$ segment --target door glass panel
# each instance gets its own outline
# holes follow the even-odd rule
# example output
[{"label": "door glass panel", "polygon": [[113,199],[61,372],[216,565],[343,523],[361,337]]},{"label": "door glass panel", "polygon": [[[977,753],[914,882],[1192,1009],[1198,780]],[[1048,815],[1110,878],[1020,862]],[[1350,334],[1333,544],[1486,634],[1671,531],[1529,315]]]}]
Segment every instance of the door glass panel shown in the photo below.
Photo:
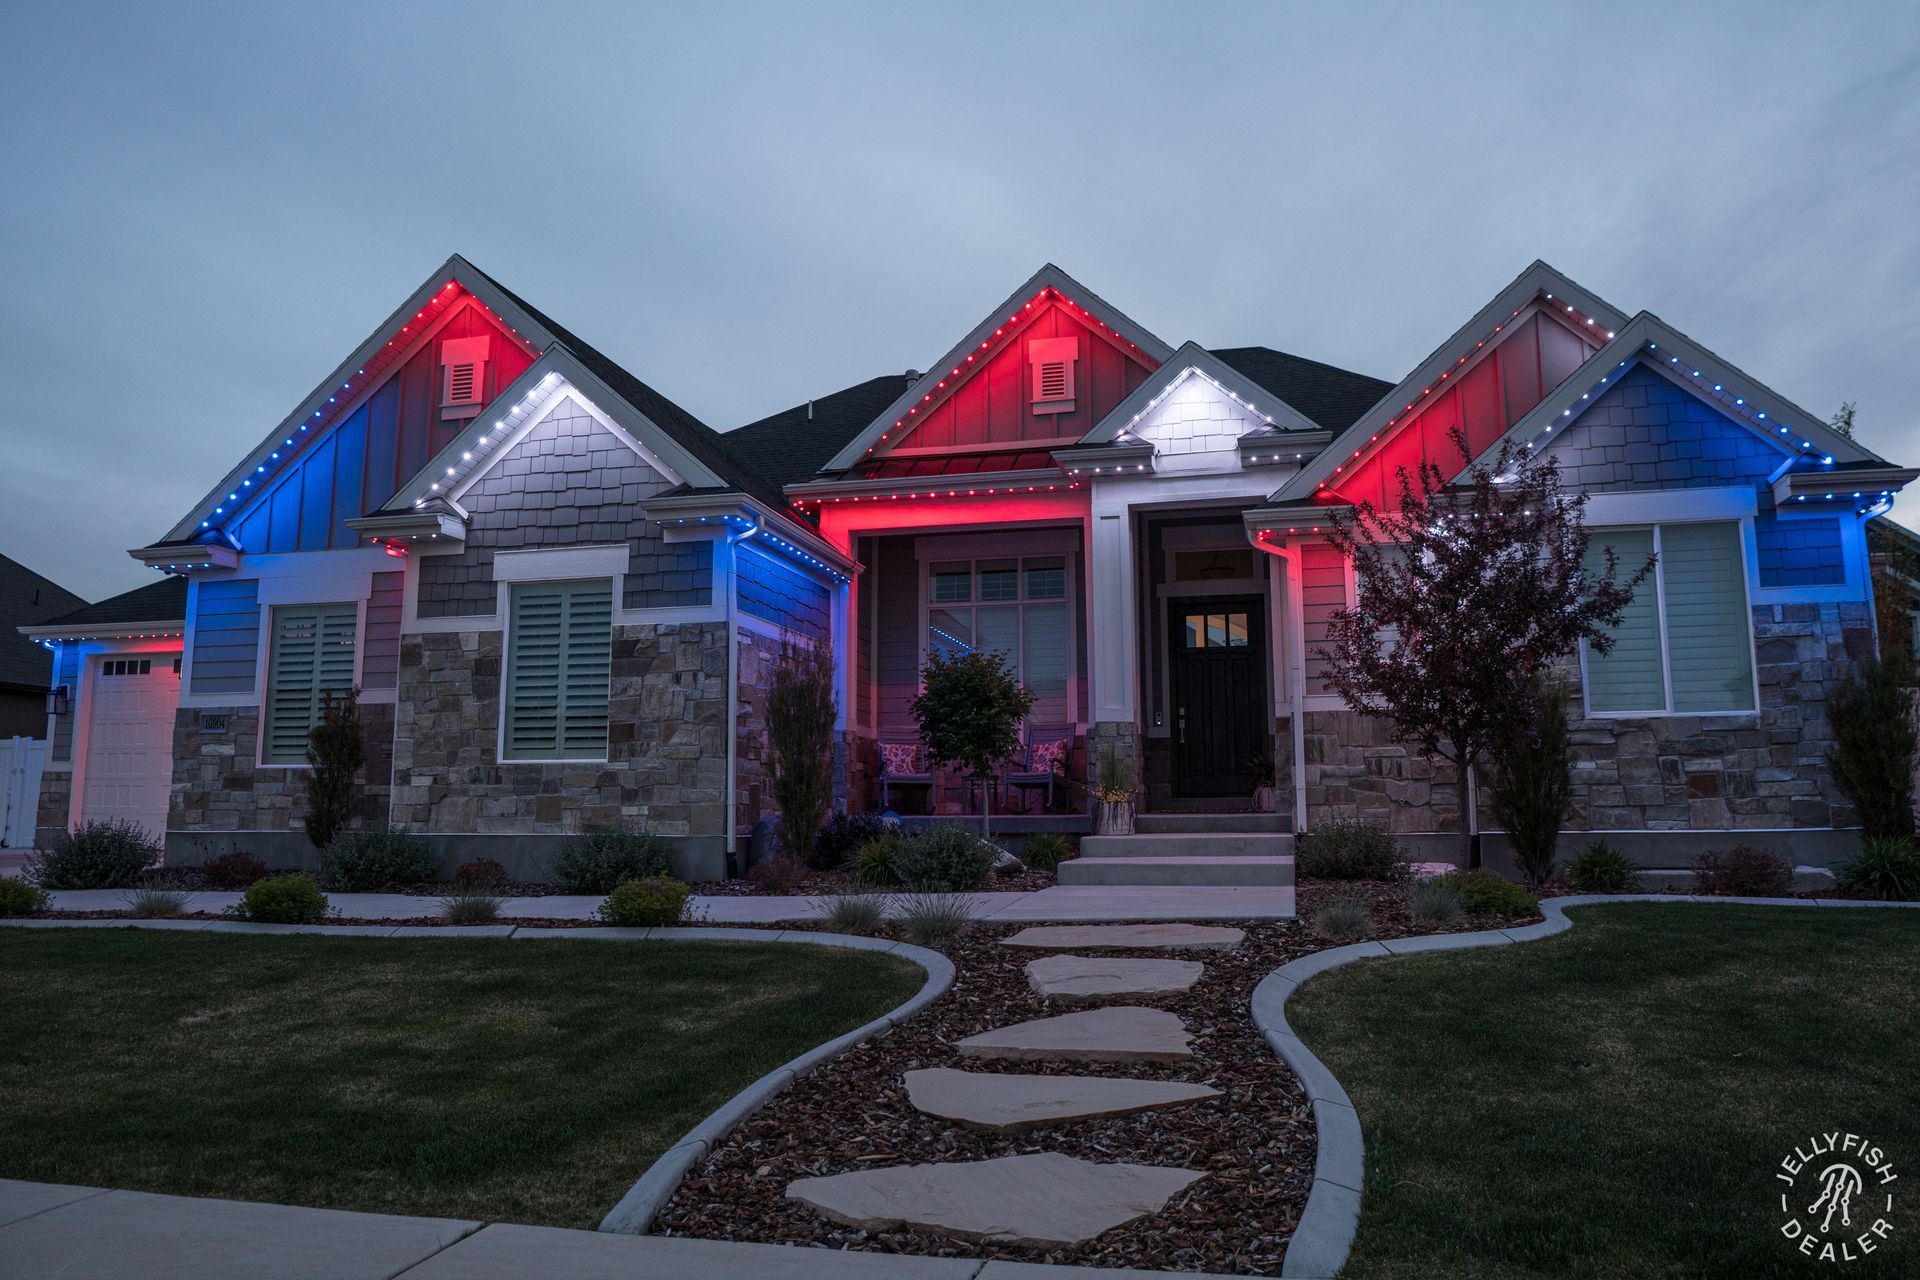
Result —
[{"label": "door glass panel", "polygon": [[1225,647],[1227,643],[1227,614],[1207,614],[1206,619],[1206,638],[1205,643],[1207,647]]},{"label": "door glass panel", "polygon": [[1226,638],[1225,643],[1230,647],[1245,647],[1248,643],[1248,615],[1244,613],[1232,613],[1227,615]]},{"label": "door glass panel", "polygon": [[1184,648],[1203,648],[1205,619],[1204,615],[1191,614],[1184,616]]}]

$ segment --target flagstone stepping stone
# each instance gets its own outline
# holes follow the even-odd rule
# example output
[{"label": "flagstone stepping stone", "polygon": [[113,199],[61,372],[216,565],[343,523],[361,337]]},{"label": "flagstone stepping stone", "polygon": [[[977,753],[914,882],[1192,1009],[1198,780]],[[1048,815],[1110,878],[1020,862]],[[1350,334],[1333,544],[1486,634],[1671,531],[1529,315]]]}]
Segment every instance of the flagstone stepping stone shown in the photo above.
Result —
[{"label": "flagstone stepping stone", "polygon": [[872,1232],[910,1225],[929,1228],[964,1240],[1035,1246],[1062,1246],[1084,1243],[1115,1227],[1160,1211],[1172,1197],[1206,1175],[1199,1171],[1130,1164],[1095,1163],[1057,1153],[1041,1153],[968,1162],[900,1166],[795,1180],[787,1189],[786,1197],[805,1203],[829,1219]]},{"label": "flagstone stepping stone", "polygon": [[1013,1024],[962,1039],[956,1046],[965,1057],[1017,1060],[1116,1062],[1173,1062],[1191,1059],[1190,1036],[1177,1015],[1161,1010],[1123,1004]]},{"label": "flagstone stepping stone", "polygon": [[1085,1119],[1113,1117],[1196,1102],[1221,1095],[1218,1089],[1193,1083],[1092,1077],[985,1073],[938,1068],[908,1071],[902,1076],[912,1105],[923,1113],[984,1129],[1013,1131]]},{"label": "flagstone stepping stone", "polygon": [[1177,994],[1189,990],[1205,970],[1203,963],[1185,960],[1055,955],[1029,962],[1025,967],[1031,987],[1044,998],[1070,1003],[1085,1003],[1108,997]]},{"label": "flagstone stepping stone", "polygon": [[1003,940],[1005,946],[1021,948],[1059,950],[1120,949],[1174,949],[1191,948],[1228,949],[1238,946],[1245,936],[1244,931],[1233,927],[1168,922],[1121,925],[1064,925],[1029,927]]}]

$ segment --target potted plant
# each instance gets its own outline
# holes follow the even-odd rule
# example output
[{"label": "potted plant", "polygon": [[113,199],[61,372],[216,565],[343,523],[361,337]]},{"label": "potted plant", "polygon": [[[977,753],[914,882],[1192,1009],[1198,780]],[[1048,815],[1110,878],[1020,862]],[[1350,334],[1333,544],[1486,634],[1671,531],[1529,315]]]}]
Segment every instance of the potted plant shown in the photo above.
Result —
[{"label": "potted plant", "polygon": [[1247,768],[1254,774],[1255,784],[1252,800],[1256,811],[1264,813],[1278,812],[1277,764],[1270,752],[1260,751],[1248,756]]},{"label": "potted plant", "polygon": [[1131,835],[1134,830],[1134,792],[1131,771],[1122,760],[1117,750],[1111,747],[1101,752],[1096,783],[1093,789],[1092,831],[1097,835]]}]

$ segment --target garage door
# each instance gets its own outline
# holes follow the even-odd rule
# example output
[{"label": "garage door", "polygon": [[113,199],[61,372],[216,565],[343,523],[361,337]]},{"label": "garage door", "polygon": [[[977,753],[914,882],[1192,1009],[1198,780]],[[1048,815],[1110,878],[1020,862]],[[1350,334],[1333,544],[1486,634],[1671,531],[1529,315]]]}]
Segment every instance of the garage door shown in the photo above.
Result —
[{"label": "garage door", "polygon": [[174,718],[181,683],[171,654],[150,657],[100,659],[96,668],[91,697],[82,818],[89,820],[127,819],[142,825],[157,839],[164,837],[171,779]]}]

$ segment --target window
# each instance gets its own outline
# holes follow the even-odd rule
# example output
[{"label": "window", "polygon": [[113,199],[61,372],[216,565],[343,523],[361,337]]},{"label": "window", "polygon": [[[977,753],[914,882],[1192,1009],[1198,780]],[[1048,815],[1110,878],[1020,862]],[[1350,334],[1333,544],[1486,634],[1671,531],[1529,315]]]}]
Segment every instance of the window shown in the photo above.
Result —
[{"label": "window", "polygon": [[1184,615],[1183,622],[1184,647],[1189,649],[1204,648],[1227,648],[1246,647],[1249,641],[1248,616],[1245,612],[1206,613],[1198,612]]},{"label": "window", "polygon": [[101,674],[108,677],[129,676],[138,676],[150,674],[151,666],[151,659],[119,659],[102,662]]},{"label": "window", "polygon": [[1028,342],[1027,349],[1030,370],[1032,411],[1036,414],[1052,414],[1070,412],[1075,408],[1075,368],[1079,347],[1079,338],[1070,336],[1062,338],[1033,339]]},{"label": "window", "polygon": [[273,608],[267,688],[263,713],[261,761],[265,764],[304,764],[309,732],[319,721],[325,694],[346,694],[353,688],[358,606],[347,603]]},{"label": "window", "polygon": [[1253,579],[1263,576],[1256,567],[1254,549],[1245,548],[1174,551],[1173,556],[1173,580],[1181,582],[1198,582]]},{"label": "window", "polygon": [[949,658],[976,651],[999,653],[1036,697],[1032,717],[1036,722],[1063,723],[1074,720],[1068,705],[1071,630],[1067,606],[1066,565],[1064,556],[1051,556],[934,563],[929,567],[925,649]]},{"label": "window", "polygon": [[1605,656],[1583,645],[1587,709],[1590,714],[1672,714],[1753,711],[1754,707],[1753,659],[1742,531],[1738,523],[1718,522],[1595,531],[1588,553],[1589,572],[1603,572],[1606,546],[1613,546],[1623,572],[1632,573],[1650,554],[1659,557],[1655,573],[1637,589],[1618,626],[1611,629],[1614,649]]},{"label": "window", "polygon": [[611,654],[612,592],[610,579],[585,581],[525,583],[511,587],[501,756],[505,760],[603,760],[607,756]]}]

